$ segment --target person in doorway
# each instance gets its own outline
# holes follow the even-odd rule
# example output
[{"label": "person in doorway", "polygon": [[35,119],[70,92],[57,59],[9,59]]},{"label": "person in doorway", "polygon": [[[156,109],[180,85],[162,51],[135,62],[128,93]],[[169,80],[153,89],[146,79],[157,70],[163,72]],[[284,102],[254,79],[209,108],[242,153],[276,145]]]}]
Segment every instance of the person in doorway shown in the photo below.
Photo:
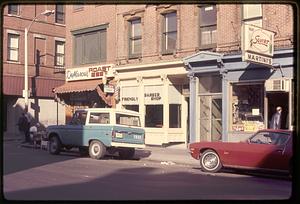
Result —
[{"label": "person in doorway", "polygon": [[281,129],[282,112],[282,107],[278,106],[277,108],[276,106],[276,113],[273,114],[270,124],[270,129]]},{"label": "person in doorway", "polygon": [[30,127],[30,122],[27,116],[26,117],[26,113],[22,113],[22,114],[19,119],[17,124],[18,126],[19,131],[23,132],[24,136],[24,141],[21,143],[29,143],[30,141],[29,129]]}]

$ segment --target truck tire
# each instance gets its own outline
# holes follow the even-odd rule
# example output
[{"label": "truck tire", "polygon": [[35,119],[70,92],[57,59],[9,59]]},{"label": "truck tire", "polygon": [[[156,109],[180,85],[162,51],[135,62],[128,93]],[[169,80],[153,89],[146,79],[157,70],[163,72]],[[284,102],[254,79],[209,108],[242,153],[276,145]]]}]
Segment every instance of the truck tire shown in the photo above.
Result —
[{"label": "truck tire", "polygon": [[94,140],[90,143],[89,148],[89,154],[91,158],[95,159],[99,159],[103,158],[106,153],[106,148],[103,143],[97,140]]},{"label": "truck tire", "polygon": [[57,137],[59,136],[52,136],[49,141],[49,153],[52,154],[56,155],[60,153],[61,149],[61,143],[59,138]]},{"label": "truck tire", "polygon": [[122,159],[131,159],[133,158],[135,153],[135,149],[133,148],[122,148],[120,149],[119,150],[119,157]]}]

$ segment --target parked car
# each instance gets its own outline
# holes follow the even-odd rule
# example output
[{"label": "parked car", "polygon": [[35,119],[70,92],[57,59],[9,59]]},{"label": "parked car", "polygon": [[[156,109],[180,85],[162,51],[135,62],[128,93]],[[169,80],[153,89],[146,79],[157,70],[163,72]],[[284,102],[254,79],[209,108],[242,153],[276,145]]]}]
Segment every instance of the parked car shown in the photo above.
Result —
[{"label": "parked car", "polygon": [[293,154],[292,149],[292,132],[287,130],[277,130],[265,129],[257,132],[251,136],[244,142],[201,142],[191,143],[189,146],[189,150],[192,157],[199,160],[202,171],[209,172],[218,172],[224,167],[239,168],[257,170],[267,170],[285,172],[291,172],[292,168],[292,158]]},{"label": "parked car", "polygon": [[78,147],[81,154],[83,155],[88,153],[91,158],[100,159],[107,153],[111,153],[113,154],[117,152],[121,158],[128,159],[132,158],[135,153],[135,148],[145,148],[145,132],[140,123],[140,113],[123,109],[119,110],[111,108],[92,108],[90,109],[76,110],[70,123],[66,125],[58,125],[48,126],[47,131],[47,137],[49,141],[49,150],[50,154],[59,154],[63,148],[69,149],[74,147]]}]

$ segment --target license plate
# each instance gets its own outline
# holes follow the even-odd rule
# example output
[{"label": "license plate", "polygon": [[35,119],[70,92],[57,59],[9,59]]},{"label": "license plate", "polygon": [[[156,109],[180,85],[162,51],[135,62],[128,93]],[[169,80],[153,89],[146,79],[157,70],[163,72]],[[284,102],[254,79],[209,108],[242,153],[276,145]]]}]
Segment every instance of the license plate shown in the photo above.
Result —
[{"label": "license plate", "polygon": [[143,139],[142,138],[142,136],[140,135],[133,135],[133,138],[139,140]]},{"label": "license plate", "polygon": [[116,138],[123,138],[123,134],[121,133],[116,133]]}]

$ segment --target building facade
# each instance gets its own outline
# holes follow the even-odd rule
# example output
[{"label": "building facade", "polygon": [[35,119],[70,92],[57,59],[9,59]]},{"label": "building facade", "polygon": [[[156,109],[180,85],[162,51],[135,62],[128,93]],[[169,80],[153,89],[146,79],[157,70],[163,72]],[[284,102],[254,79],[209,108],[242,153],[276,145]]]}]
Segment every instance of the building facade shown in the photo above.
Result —
[{"label": "building facade", "polygon": [[[295,66],[293,55],[294,40],[293,31],[293,9],[291,5],[267,4],[254,4],[246,5],[216,5],[217,12],[214,14],[216,18],[216,37],[215,52],[207,51],[202,51],[184,59],[189,71],[191,96],[190,99],[190,129],[192,141],[216,141],[220,140],[225,141],[241,141],[257,130],[270,127],[269,123],[278,105],[283,108],[281,125],[282,123],[282,129],[293,129],[294,99],[293,87],[294,81],[294,75],[293,71]],[[260,62],[251,62],[243,60],[242,40],[245,36],[241,31],[244,24],[257,26],[258,30],[264,29],[260,35],[256,36],[251,43],[257,43],[258,39],[262,39],[264,34],[270,31],[275,34],[273,46],[274,52],[269,64],[263,64]],[[257,61],[262,60],[269,62],[266,55],[262,55],[262,58],[257,57]],[[203,10],[207,12],[209,6],[204,6]]]},{"label": "building facade", "polygon": [[[57,87],[55,92],[58,97],[70,107],[70,113],[77,107],[108,107],[125,108],[138,111],[144,116],[142,122],[146,132],[146,144],[160,145],[175,142],[183,142],[188,143],[190,137],[194,140],[227,140],[229,130],[239,128],[238,124],[230,127],[231,122],[240,119],[231,117],[232,111],[230,100],[239,103],[246,96],[237,96],[247,90],[253,92],[260,91],[259,107],[253,107],[250,111],[262,117],[263,125],[267,124],[268,113],[273,108],[267,108],[265,84],[266,79],[277,79],[278,71],[270,77],[259,78],[260,74],[250,70],[241,60],[241,37],[240,30],[242,22],[247,22],[276,32],[275,41],[275,55],[280,58],[273,61],[284,65],[282,60],[289,61],[288,69],[281,69],[291,82],[293,75],[291,71],[293,63],[288,56],[292,54],[293,30],[293,12],[291,7],[286,5],[249,5],[245,7],[239,4],[199,5],[194,4],[146,5],[103,5],[78,4],[66,6],[66,50],[70,50],[66,54],[66,82],[62,87]],[[260,85],[251,87],[239,86],[239,82],[251,83],[258,80]],[[291,102],[292,92],[292,87],[285,102]],[[285,107],[290,114],[293,106]],[[234,82],[237,87],[231,87]],[[274,95],[270,98],[278,98]],[[279,105],[273,102],[273,106]]]},{"label": "building facade", "polygon": [[[28,104],[28,111],[32,117],[32,123],[40,122],[43,127],[53,124],[64,124],[65,120],[65,115],[64,106],[55,102],[52,89],[64,83],[64,68],[65,64],[64,60],[65,50],[65,7],[62,5],[34,5],[11,4],[4,6],[3,13],[3,67],[2,76],[3,81],[2,85],[3,103],[3,118],[4,136],[9,137],[20,134],[16,125],[21,114],[25,108],[25,102],[23,96],[24,85],[25,47],[25,27],[29,28],[28,37],[28,81],[30,93]],[[48,10],[56,10],[54,15],[47,16],[40,14]]]}]

